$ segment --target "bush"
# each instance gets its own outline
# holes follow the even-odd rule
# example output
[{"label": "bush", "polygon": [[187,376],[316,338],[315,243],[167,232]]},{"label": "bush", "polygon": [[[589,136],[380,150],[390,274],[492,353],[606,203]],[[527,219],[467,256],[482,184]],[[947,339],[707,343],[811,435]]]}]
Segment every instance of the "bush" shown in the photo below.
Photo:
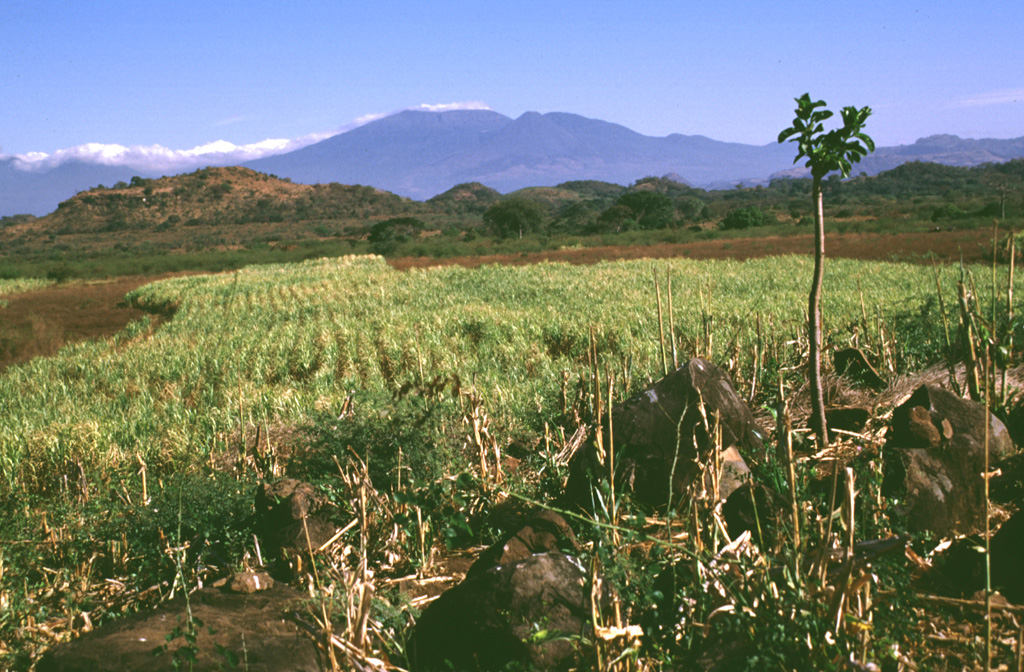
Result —
[{"label": "bush", "polygon": [[721,226],[725,229],[744,229],[754,227],[760,227],[770,224],[777,223],[774,217],[764,212],[757,206],[750,206],[729,212],[723,220]]},{"label": "bush", "polygon": [[484,224],[499,238],[517,237],[521,238],[524,234],[536,231],[540,229],[545,216],[544,207],[533,201],[522,198],[510,198],[494,204],[483,215]]},{"label": "bush", "polygon": [[47,273],[47,278],[58,283],[64,283],[72,277],[73,273],[66,263],[61,263],[61,264],[50,269]]},{"label": "bush", "polygon": [[935,222],[946,219],[962,219],[966,217],[967,213],[957,206],[953,204],[944,204],[934,209],[931,216],[931,220]]}]

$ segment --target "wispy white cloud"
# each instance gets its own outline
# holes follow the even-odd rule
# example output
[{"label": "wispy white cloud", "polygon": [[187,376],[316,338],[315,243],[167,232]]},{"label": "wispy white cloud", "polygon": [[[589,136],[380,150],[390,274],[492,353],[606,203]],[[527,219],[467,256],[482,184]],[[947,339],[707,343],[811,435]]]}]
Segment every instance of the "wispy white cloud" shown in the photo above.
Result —
[{"label": "wispy white cloud", "polygon": [[213,122],[213,126],[226,126],[249,121],[252,121],[256,118],[252,115],[232,115],[232,116]]},{"label": "wispy white cloud", "polygon": [[414,106],[401,108],[385,113],[372,113],[360,116],[350,122],[337,131],[339,133],[348,131],[374,121],[405,111],[411,110],[416,111],[443,112],[461,110],[492,110],[490,106],[480,100],[437,104],[422,104]]},{"label": "wispy white cloud", "polygon": [[959,100],[953,104],[957,107],[979,107],[1000,105],[1020,102],[1024,100],[1024,89],[1017,89],[1015,90],[1005,90],[989,92],[977,95],[972,97]]},{"label": "wispy white cloud", "polygon": [[116,144],[88,143],[50,153],[36,152],[14,155],[14,166],[21,170],[42,172],[55,168],[67,162],[73,161],[112,166],[124,166],[145,172],[178,171],[210,165],[228,165],[295,150],[330,136],[334,133],[313,134],[296,139],[267,139],[260,142],[238,145],[222,140],[183,150],[167,148],[161,145],[127,146]]},{"label": "wispy white cloud", "polygon": [[459,110],[491,110],[490,106],[481,101],[469,101],[465,102],[459,102],[440,104],[421,104],[415,107],[405,109],[441,112]]},{"label": "wispy white cloud", "polygon": [[[238,145],[222,140],[183,150],[167,148],[161,145],[127,146],[116,144],[88,143],[50,153],[35,152],[6,156],[0,153],[0,158],[12,158],[16,169],[40,172],[51,170],[67,162],[73,161],[112,166],[123,166],[147,173],[183,171],[210,165],[231,165],[296,150],[404,110],[397,110],[389,113],[374,113],[361,116],[333,131],[308,134],[296,139],[267,139],[260,142]],[[442,111],[491,109],[485,104],[478,101],[438,104],[424,104],[402,109],[407,110]],[[238,116],[221,121],[217,125],[226,125],[243,119]]]}]

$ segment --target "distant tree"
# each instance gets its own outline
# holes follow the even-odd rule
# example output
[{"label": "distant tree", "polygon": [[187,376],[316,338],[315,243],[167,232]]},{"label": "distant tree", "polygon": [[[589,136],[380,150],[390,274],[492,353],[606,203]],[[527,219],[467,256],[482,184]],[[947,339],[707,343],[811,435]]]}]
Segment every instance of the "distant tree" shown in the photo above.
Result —
[{"label": "distant tree", "polygon": [[680,216],[685,219],[691,221],[696,221],[703,218],[705,202],[699,198],[692,196],[678,198],[675,203],[676,209]]},{"label": "distant tree", "polygon": [[537,231],[541,228],[545,215],[544,207],[534,201],[522,198],[510,198],[498,202],[490,206],[483,214],[483,220],[486,227],[499,238],[504,238],[516,236],[522,238],[525,233]]},{"label": "distant tree", "polygon": [[1006,172],[988,171],[983,180],[987,187],[998,193],[999,197],[998,206],[998,212],[1000,220],[1004,220],[1006,216],[1006,205],[1007,195],[1017,190],[1021,182],[1021,176]]},{"label": "distant tree", "polygon": [[722,228],[727,229],[744,229],[754,227],[760,227],[769,224],[776,223],[775,217],[765,213],[759,206],[748,206],[736,210],[730,211],[722,221]]},{"label": "distant tree", "polygon": [[392,254],[400,244],[406,242],[425,228],[425,223],[413,217],[400,217],[386,220],[373,225],[368,236],[371,250],[376,254],[386,256]]},{"label": "distant tree", "polygon": [[596,221],[595,230],[605,231],[619,233],[617,232],[632,230],[638,226],[631,209],[623,205],[618,204],[614,204],[602,212],[598,217]]},{"label": "distant tree", "polygon": [[811,198],[814,206],[815,236],[814,274],[809,299],[808,335],[810,347],[810,371],[812,399],[811,425],[821,445],[826,446],[828,442],[821,376],[821,315],[820,304],[824,262],[824,230],[822,180],[829,174],[837,171],[844,177],[848,177],[854,163],[875,149],[874,141],[861,131],[872,112],[870,107],[857,108],[850,106],[841,109],[843,127],[826,132],[822,123],[832,117],[833,113],[826,108],[824,101],[813,101],[806,92],[797,102],[793,124],[778,135],[778,143],[789,141],[798,143],[798,152],[794,164],[806,157],[805,167],[810,168],[812,180]]},{"label": "distant tree", "polygon": [[598,214],[598,209],[592,202],[580,201],[568,205],[560,210],[551,225],[550,230],[565,233],[591,233],[595,230]]},{"label": "distant tree", "polygon": [[935,208],[932,213],[931,218],[932,222],[937,222],[941,220],[952,219],[952,220],[963,219],[969,214],[956,205],[951,203],[947,203]]},{"label": "distant tree", "polygon": [[671,199],[667,195],[653,191],[636,191],[621,195],[616,204],[629,209],[633,219],[641,229],[657,229],[672,226],[675,218],[675,207]]}]

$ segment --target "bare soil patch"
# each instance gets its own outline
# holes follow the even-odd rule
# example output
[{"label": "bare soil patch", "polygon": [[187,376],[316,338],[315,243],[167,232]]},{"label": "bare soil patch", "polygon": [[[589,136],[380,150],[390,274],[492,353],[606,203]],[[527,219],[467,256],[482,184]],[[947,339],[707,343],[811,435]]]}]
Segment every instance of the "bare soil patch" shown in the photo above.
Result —
[{"label": "bare soil patch", "polygon": [[103,282],[61,285],[4,296],[8,304],[0,310],[0,373],[10,366],[38,356],[50,356],[65,345],[84,340],[107,338],[119,332],[131,322],[144,316],[146,312],[130,306],[125,301],[125,295],[136,288],[153,281],[178,274],[169,274],[158,276],[126,276]]},{"label": "bare soil patch", "polygon": [[[577,264],[591,264],[607,260],[652,258],[729,259],[741,260],[792,254],[813,254],[813,234],[697,241],[683,244],[668,243],[648,246],[575,248],[532,253],[454,257],[442,259],[415,257],[388,260],[395,269],[404,269],[452,265],[471,267],[489,264],[524,265],[548,261],[556,261]],[[870,260],[930,263],[933,258],[939,261],[953,261],[961,259],[969,263],[990,261],[992,253],[992,231],[987,229],[891,234],[863,233],[829,233],[826,240],[826,256]]]}]

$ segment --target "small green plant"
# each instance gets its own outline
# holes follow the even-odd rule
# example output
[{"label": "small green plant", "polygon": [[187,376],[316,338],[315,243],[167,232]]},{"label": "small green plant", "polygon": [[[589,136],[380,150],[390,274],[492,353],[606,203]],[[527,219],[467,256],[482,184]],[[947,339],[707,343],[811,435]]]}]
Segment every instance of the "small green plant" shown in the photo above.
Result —
[{"label": "small green plant", "polygon": [[810,377],[812,396],[812,409],[811,424],[821,445],[828,443],[821,373],[821,292],[823,281],[825,248],[822,181],[828,174],[838,171],[844,178],[849,176],[853,164],[875,149],[874,141],[861,131],[872,112],[871,108],[844,107],[841,112],[843,127],[825,132],[823,122],[831,118],[833,113],[824,107],[825,101],[812,101],[808,93],[798,98],[793,125],[779,133],[778,143],[789,141],[798,143],[798,152],[794,164],[806,158],[805,166],[811,169],[812,182],[811,197],[814,205],[815,225],[815,263],[808,312],[808,339],[810,346]]}]

